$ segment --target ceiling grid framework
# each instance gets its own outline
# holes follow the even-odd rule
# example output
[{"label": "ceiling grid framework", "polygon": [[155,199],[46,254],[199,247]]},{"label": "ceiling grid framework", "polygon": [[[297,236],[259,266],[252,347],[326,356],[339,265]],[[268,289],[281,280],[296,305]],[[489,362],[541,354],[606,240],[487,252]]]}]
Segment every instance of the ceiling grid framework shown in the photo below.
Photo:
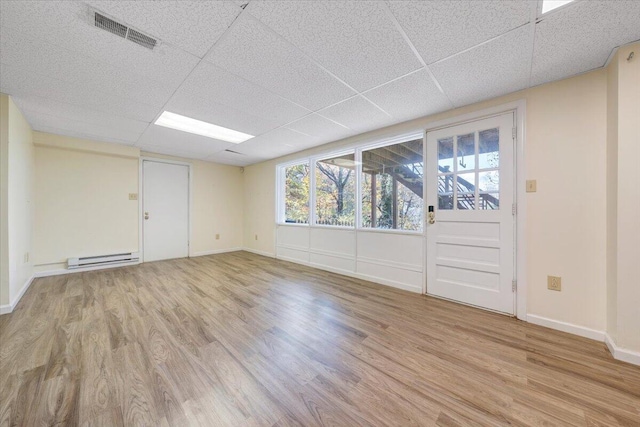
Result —
[{"label": "ceiling grid framework", "polygon": [[[379,1],[320,0],[312,2],[291,0],[215,1],[148,1],[62,0],[40,1],[0,0],[0,91],[10,94],[35,130],[140,147],[144,151],[243,166],[412,119],[422,117],[603,67],[614,48],[640,39],[640,1],[617,1],[577,0],[542,16],[539,0]],[[157,126],[152,123],[165,110],[256,136],[238,145]],[[152,51],[94,27],[92,13],[97,11],[158,40],[158,44]]]}]

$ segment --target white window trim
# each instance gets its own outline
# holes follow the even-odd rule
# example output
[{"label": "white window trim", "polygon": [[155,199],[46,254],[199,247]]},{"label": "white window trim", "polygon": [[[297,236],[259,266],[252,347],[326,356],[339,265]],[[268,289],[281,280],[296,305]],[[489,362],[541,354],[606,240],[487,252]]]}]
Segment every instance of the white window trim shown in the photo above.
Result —
[{"label": "white window trim", "polygon": [[[424,147],[424,139],[426,134],[425,130],[416,130],[345,148],[320,153],[310,156],[287,161],[276,165],[276,226],[293,226],[312,227],[336,229],[369,231],[383,233],[413,235],[425,235],[424,223],[422,231],[394,229],[383,229],[366,227],[362,227],[362,194],[361,187],[362,165],[362,151],[366,151],[422,138]],[[354,160],[356,164],[356,207],[354,227],[316,224],[316,211],[315,207],[316,197],[316,185],[315,178],[316,162],[348,154],[354,154]],[[285,214],[285,178],[284,174],[287,167],[293,166],[307,163],[310,169],[309,214],[308,224],[301,224],[287,223],[284,218]],[[425,215],[423,206],[423,220]],[[423,201],[425,195],[423,191]]]},{"label": "white window trim", "polygon": [[[311,224],[311,205],[312,189],[311,191],[312,177],[311,162],[309,158],[305,158],[299,160],[291,161],[276,165],[276,210],[275,214],[277,225],[281,225],[307,227]],[[305,164],[309,165],[310,180],[309,185],[309,212],[308,223],[304,224],[296,223],[286,223],[285,194],[284,188],[285,190],[286,181],[285,172],[287,167],[301,165]]]}]

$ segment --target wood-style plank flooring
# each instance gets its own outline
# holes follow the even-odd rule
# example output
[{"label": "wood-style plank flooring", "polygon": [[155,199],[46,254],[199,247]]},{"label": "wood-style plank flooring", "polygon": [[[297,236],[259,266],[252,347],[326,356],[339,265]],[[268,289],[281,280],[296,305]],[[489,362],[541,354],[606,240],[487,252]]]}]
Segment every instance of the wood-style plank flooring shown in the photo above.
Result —
[{"label": "wood-style plank flooring", "polygon": [[14,312],[0,317],[0,425],[59,425],[282,426],[296,425],[369,426],[503,426],[640,426],[640,368],[613,360],[603,344],[468,307],[243,252],[144,264],[138,266],[36,279]]}]

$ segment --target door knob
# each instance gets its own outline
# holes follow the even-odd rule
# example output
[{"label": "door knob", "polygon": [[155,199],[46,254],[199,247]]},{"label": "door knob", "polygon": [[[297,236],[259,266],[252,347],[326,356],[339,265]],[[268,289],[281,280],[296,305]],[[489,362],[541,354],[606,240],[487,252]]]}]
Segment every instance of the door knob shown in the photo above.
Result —
[{"label": "door knob", "polygon": [[149,219],[149,212],[145,212],[144,215],[144,219],[147,220]]}]

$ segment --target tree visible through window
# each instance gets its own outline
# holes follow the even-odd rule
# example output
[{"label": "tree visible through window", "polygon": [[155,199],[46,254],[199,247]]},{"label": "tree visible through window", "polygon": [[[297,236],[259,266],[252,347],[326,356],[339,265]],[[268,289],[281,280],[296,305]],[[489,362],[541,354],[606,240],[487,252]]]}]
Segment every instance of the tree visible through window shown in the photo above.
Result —
[{"label": "tree visible through window", "polygon": [[294,223],[307,224],[309,220],[309,193],[310,189],[309,180],[309,165],[305,163],[291,166],[285,168],[285,222],[290,223]]},{"label": "tree visible through window", "polygon": [[353,227],[355,223],[355,160],[354,153],[316,162],[316,224],[323,225],[348,226]]},{"label": "tree visible through window", "polygon": [[424,168],[422,150],[422,138],[406,142],[364,151],[362,153],[362,226],[371,228],[421,231],[423,222],[423,184]]}]

